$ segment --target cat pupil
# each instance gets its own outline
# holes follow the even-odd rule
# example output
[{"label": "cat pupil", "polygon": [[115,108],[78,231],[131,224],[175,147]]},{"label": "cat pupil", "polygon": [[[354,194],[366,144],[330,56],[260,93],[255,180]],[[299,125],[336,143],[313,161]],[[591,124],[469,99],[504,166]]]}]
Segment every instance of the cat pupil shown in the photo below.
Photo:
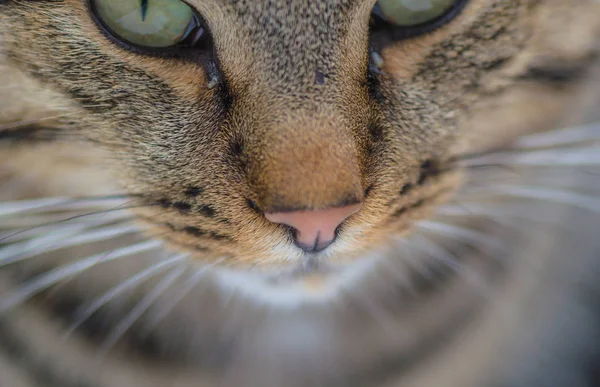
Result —
[{"label": "cat pupil", "polygon": [[147,15],[148,7],[148,0],[141,0],[141,11],[142,21],[145,21]]}]

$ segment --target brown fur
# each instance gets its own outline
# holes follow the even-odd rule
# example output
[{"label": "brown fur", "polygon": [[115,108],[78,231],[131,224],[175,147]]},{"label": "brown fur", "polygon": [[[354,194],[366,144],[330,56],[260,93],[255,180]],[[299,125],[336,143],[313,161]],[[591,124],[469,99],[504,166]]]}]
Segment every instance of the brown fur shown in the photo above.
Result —
[{"label": "brown fur", "polygon": [[[101,386],[287,385],[334,385],[487,386],[501,364],[517,365],[526,355],[512,357],[512,349],[496,352],[509,338],[516,342],[545,330],[523,317],[546,293],[559,296],[564,288],[558,281],[537,281],[529,264],[550,275],[579,268],[575,265],[564,268],[565,244],[552,256],[550,236],[536,229],[535,254],[521,254],[521,244],[506,243],[508,269],[481,255],[465,252],[460,264],[496,291],[493,297],[473,291],[472,284],[452,277],[438,290],[418,298],[399,285],[398,257],[386,251],[409,232],[413,222],[429,218],[435,209],[451,200],[466,177],[453,158],[501,146],[524,134],[551,129],[576,120],[571,109],[583,96],[589,69],[597,62],[600,31],[600,2],[593,0],[471,0],[454,20],[427,34],[380,47],[368,31],[374,0],[189,0],[209,24],[218,61],[199,55],[182,58],[164,58],[130,52],[103,34],[89,14],[84,0],[0,0],[0,201],[49,196],[91,196],[125,192],[152,237],[162,239],[197,259],[237,268],[245,275],[257,266],[281,275],[265,285],[265,299],[298,286],[312,295],[326,297],[333,287],[326,263],[362,263],[362,259],[380,251],[391,263],[354,280],[326,302],[311,304],[310,297],[290,307],[265,306],[238,289],[227,292],[211,277],[174,309],[169,320],[154,331],[150,340],[130,339],[142,361],[128,352],[106,358],[106,372],[96,375],[94,358],[99,343],[86,339],[103,337],[156,283],[145,283],[97,317],[104,325],[92,326],[81,346],[62,344],[59,316],[75,319],[68,306],[83,304],[145,267],[139,261],[104,267],[76,278],[38,304],[0,317],[0,338],[17,336],[33,354],[22,351],[23,364],[45,365],[48,358],[65,381],[72,375],[89,377]],[[325,208],[363,201],[363,208],[343,224],[337,241],[321,255],[309,256],[294,245],[288,228],[268,222],[262,212]],[[281,269],[305,267],[321,269],[289,279]],[[0,291],[20,286],[10,271],[0,282]],[[372,48],[384,59],[380,69],[369,55]],[[9,378],[0,368],[0,384]],[[460,341],[457,332],[473,333]],[[165,295],[167,302],[180,287]],[[296,369],[313,371],[298,376]]]},{"label": "brown fur", "polygon": [[[520,95],[517,107],[507,107],[519,122],[510,122],[512,133],[541,126],[554,120],[565,89],[521,78],[529,71],[555,65],[568,70],[584,68],[594,51],[593,41],[599,27],[590,23],[560,30],[551,29],[558,19],[564,27],[579,23],[580,14],[594,15],[599,4],[582,0],[565,8],[560,1],[513,1],[473,0],[456,20],[430,34],[393,44],[380,52],[385,62],[373,93],[367,82],[369,2],[338,1],[308,5],[302,1],[245,3],[211,1],[197,2],[211,29],[223,76],[221,88],[207,89],[206,69],[187,60],[160,59],[137,55],[116,46],[100,33],[80,1],[43,2],[12,1],[3,6],[1,35],[4,70],[34,79],[31,87],[12,86],[20,99],[32,99],[28,93],[40,89],[64,99],[69,116],[58,123],[69,133],[76,133],[105,145],[119,157],[114,167],[127,191],[165,204],[171,211],[154,219],[176,231],[171,240],[200,250],[199,259],[226,255],[231,263],[302,262],[302,255],[289,248],[289,257],[274,256],[273,247],[291,243],[286,230],[268,222],[247,204],[252,200],[263,211],[324,208],[366,200],[362,211],[347,222],[344,249],[333,246],[330,255],[339,257],[371,247],[391,231],[390,219],[402,207],[426,196],[441,180],[434,176],[422,190],[407,196],[400,193],[405,185],[416,185],[422,163],[434,163],[440,170],[455,153],[503,141],[503,134],[486,134],[485,129],[500,133],[501,129],[471,119],[488,104],[499,110],[498,102],[513,103],[506,95]],[[5,124],[22,118],[9,106],[2,114]],[[54,99],[36,101],[36,109],[51,112]],[[399,218],[392,223],[400,231],[406,222]],[[317,72],[325,78],[323,84],[314,83]],[[530,114],[532,108],[552,114]],[[576,39],[577,45],[559,43]]]}]

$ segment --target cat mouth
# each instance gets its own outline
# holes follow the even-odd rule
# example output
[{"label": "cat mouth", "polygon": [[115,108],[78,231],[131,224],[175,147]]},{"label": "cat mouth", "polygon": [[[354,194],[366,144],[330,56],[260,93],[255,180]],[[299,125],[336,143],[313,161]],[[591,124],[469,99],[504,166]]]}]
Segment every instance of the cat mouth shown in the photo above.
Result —
[{"label": "cat mouth", "polygon": [[[386,214],[376,224],[365,222],[363,218],[368,215],[370,202],[366,202],[365,207],[340,223],[335,229],[333,238],[321,244],[319,234],[312,246],[302,246],[295,235],[298,231],[292,227],[285,225],[279,225],[280,232],[269,235],[275,240],[274,247],[266,248],[264,253],[250,254],[241,258],[235,252],[226,251],[227,246],[223,244],[214,249],[200,246],[199,242],[205,241],[206,233],[199,233],[189,226],[181,227],[168,223],[166,227],[151,218],[144,218],[144,224],[152,228],[158,227],[160,231],[149,233],[151,237],[165,241],[167,245],[175,251],[181,251],[188,254],[195,260],[202,263],[213,264],[235,270],[282,274],[289,273],[330,273],[334,267],[348,266],[355,262],[372,258],[379,251],[378,246],[387,244],[394,236],[410,234],[414,222],[429,219],[438,207],[447,201],[456,189],[456,176],[459,170],[451,170],[441,173],[420,189],[415,189],[411,197],[400,202],[394,201]],[[235,246],[236,241],[232,239],[231,244]],[[379,236],[371,240],[373,235]]]}]

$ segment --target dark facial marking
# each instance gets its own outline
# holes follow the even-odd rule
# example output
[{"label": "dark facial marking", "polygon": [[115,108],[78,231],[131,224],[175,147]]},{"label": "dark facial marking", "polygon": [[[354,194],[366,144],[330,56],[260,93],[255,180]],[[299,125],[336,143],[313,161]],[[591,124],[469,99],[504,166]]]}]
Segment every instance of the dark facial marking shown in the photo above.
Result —
[{"label": "dark facial marking", "polygon": [[519,76],[519,80],[531,81],[560,86],[569,84],[583,78],[586,74],[589,64],[585,60],[580,63],[572,64],[574,63],[561,63],[557,61],[529,67],[526,72]]},{"label": "dark facial marking", "polygon": [[197,237],[205,236],[207,233],[204,231],[196,227],[192,226],[188,226],[183,229],[184,232]]},{"label": "dark facial marking", "polygon": [[248,207],[254,211],[259,214],[262,214],[262,212],[258,206],[254,201],[250,199],[246,199],[246,203]]},{"label": "dark facial marking", "polygon": [[324,85],[326,81],[326,75],[319,71],[316,71],[315,74],[315,85]]},{"label": "dark facial marking", "polygon": [[409,193],[414,187],[414,185],[410,183],[406,183],[402,188],[400,192],[401,195],[405,195]]},{"label": "dark facial marking", "polygon": [[190,186],[185,190],[184,194],[189,197],[196,197],[202,194],[204,190],[202,188],[195,186]]},{"label": "dark facial marking", "polygon": [[370,185],[369,185],[365,191],[364,195],[365,199],[370,195],[374,188],[374,185],[372,184]]},{"label": "dark facial marking", "polygon": [[22,142],[26,141],[30,142],[45,141],[52,141],[60,139],[61,129],[41,126],[21,126],[12,130],[0,131],[0,141],[13,142]]},{"label": "dark facial marking", "polygon": [[165,208],[166,209],[171,207],[172,203],[172,202],[165,198],[164,198],[157,200],[157,204],[163,208]]},{"label": "dark facial marking", "polygon": [[429,178],[436,176],[440,174],[439,168],[433,160],[429,159],[423,162],[420,167],[420,174],[419,179],[417,183],[420,186],[426,183]]},{"label": "dark facial marking", "polygon": [[216,211],[214,207],[210,205],[201,205],[196,209],[204,216],[210,218],[214,217],[216,215]]},{"label": "dark facial marking", "polygon": [[187,213],[192,209],[192,205],[188,204],[190,203],[180,202],[175,202],[174,204],[173,202],[173,207],[180,211],[180,212]]},{"label": "dark facial marking", "polygon": [[379,142],[384,139],[384,130],[383,126],[376,124],[371,124],[369,127],[369,132],[371,137],[371,141],[375,143]]}]

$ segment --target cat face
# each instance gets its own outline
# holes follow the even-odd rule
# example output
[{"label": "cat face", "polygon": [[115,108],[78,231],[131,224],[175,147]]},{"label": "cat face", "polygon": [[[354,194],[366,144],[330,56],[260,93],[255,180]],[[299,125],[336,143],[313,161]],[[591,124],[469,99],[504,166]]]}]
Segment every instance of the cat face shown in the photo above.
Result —
[{"label": "cat face", "polygon": [[[436,24],[419,31],[376,24],[373,8],[385,9],[383,2],[351,0],[266,0],[262,1],[192,0],[188,2],[204,31],[193,48],[145,49],[129,44],[108,31],[92,1],[0,1],[0,51],[21,70],[58,95],[71,112],[60,126],[95,143],[112,157],[103,160],[133,200],[138,214],[162,238],[204,260],[220,260],[230,265],[276,267],[301,265],[323,261],[344,261],[359,258],[407,231],[412,220],[426,217],[438,204],[447,200],[460,184],[462,173],[455,160],[484,147],[497,146],[526,130],[537,130],[555,119],[572,80],[579,76],[594,53],[594,38],[600,22],[582,23],[582,17],[593,21],[600,5],[594,1],[475,0],[453,2],[451,12],[443,14]],[[325,212],[332,243],[319,251],[308,251],[298,240],[311,220]],[[31,91],[24,87],[18,92],[27,96]]]}]

